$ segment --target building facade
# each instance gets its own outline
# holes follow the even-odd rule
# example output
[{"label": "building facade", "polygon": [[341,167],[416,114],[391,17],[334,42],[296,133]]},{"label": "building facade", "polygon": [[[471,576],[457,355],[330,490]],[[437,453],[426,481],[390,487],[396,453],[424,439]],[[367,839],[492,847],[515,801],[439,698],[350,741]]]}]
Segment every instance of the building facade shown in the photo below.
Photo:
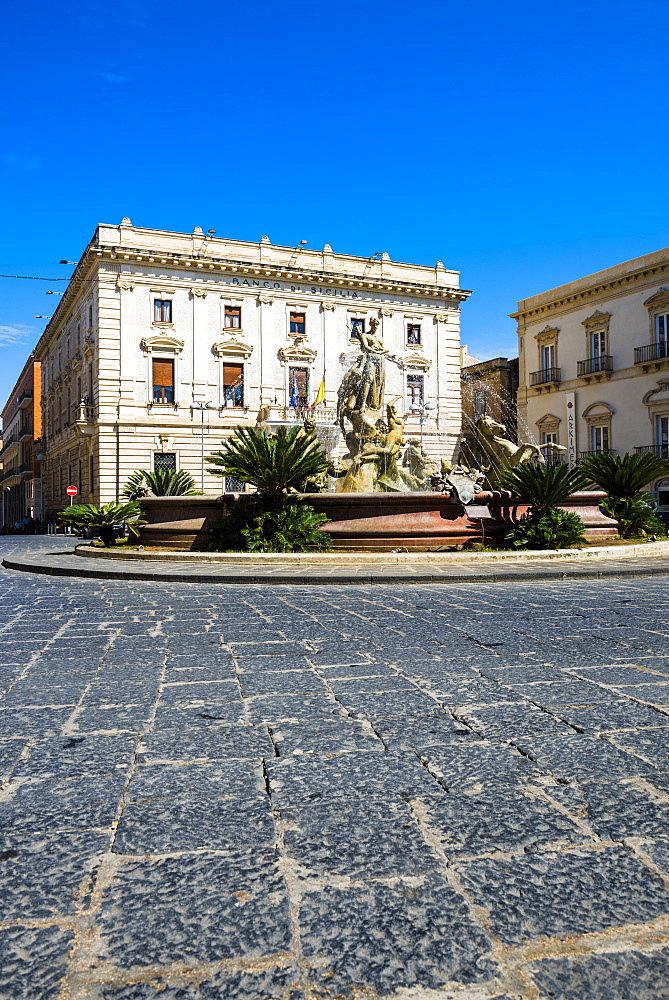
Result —
[{"label": "building facade", "polygon": [[[188,470],[201,485],[202,455],[218,448],[235,426],[298,420],[325,380],[325,401],[314,412],[324,432],[318,434],[335,454],[344,450],[334,424],[336,395],[342,376],[359,355],[357,333],[377,317],[387,353],[386,402],[401,398],[408,436],[422,430],[426,451],[452,458],[460,430],[459,306],[470,293],[459,288],[459,274],[442,266],[427,267],[391,261],[386,254],[366,258],[335,254],[327,244],[322,251],[274,246],[266,237],[255,243],[219,239],[196,228],[192,235],[136,228],[126,219],[118,226],[99,225],[36,349],[42,364],[44,432],[47,456],[44,473],[45,506],[50,517],[67,503],[67,485],[77,486],[81,502],[101,503],[117,498],[135,469],[176,468]],[[204,473],[204,491],[221,491],[221,481]]]},{"label": "building facade", "polygon": [[[519,422],[541,443],[552,442],[565,446],[564,459],[573,464],[592,452],[652,452],[669,459],[669,249],[662,249],[519,302],[513,317],[518,323],[520,384],[518,395]],[[649,485],[661,502],[669,502],[669,478]]]},{"label": "building facade", "polygon": [[0,483],[3,501],[2,514],[4,526],[12,528],[17,524],[22,525],[32,518],[39,520],[42,513],[41,470],[43,455],[41,449],[41,382],[40,363],[32,354],[22,371],[2,412],[3,445],[0,457],[2,468]]}]

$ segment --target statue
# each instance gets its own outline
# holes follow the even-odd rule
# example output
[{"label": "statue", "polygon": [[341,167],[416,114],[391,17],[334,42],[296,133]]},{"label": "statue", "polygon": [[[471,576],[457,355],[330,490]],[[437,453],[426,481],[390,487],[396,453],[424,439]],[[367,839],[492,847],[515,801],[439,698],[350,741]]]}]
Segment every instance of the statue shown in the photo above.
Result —
[{"label": "statue", "polygon": [[528,443],[516,444],[505,436],[506,432],[505,425],[497,422],[489,416],[483,415],[476,421],[475,430],[478,441],[482,449],[489,457],[495,470],[498,474],[508,468],[534,460],[540,464],[545,463],[545,458],[539,446]]},{"label": "statue", "polygon": [[409,439],[403,456],[401,476],[411,491],[427,490],[432,476],[435,470],[434,464],[425,454],[420,444],[414,439]]}]

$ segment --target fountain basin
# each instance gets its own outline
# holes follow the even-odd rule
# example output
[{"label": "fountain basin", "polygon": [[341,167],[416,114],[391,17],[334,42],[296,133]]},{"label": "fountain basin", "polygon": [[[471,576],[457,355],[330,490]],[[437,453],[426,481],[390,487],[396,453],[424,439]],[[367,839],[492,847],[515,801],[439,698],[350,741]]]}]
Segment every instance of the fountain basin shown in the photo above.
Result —
[{"label": "fountain basin", "polygon": [[[468,508],[440,493],[333,493],[303,494],[304,498],[317,512],[325,514],[332,521],[324,529],[332,536],[334,549],[345,551],[389,551],[395,548],[406,548],[412,551],[433,551],[469,542],[482,542],[493,547],[501,545],[504,534],[529,509],[529,505],[512,500],[510,493],[503,491],[486,491],[478,494]],[[226,512],[227,504],[237,499],[238,494],[225,494],[218,497],[150,497],[142,500],[141,505],[148,523],[141,530],[139,544],[185,550],[205,551],[210,548],[211,525]],[[560,508],[577,513],[585,525],[585,538],[592,540],[617,534],[616,524],[599,510],[603,492],[579,492]]]}]

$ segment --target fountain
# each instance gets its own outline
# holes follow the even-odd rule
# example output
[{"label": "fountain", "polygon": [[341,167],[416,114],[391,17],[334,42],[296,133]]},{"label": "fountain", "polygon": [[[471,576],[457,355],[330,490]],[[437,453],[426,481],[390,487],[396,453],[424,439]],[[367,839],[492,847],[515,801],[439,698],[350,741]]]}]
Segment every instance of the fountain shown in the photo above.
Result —
[{"label": "fountain", "polygon": [[[483,414],[475,423],[476,440],[487,462],[482,466],[462,447],[455,467],[442,459],[439,471],[418,442],[404,439],[404,422],[395,407],[398,398],[385,402],[385,361],[395,361],[377,334],[379,322],[372,317],[369,332],[358,333],[362,351],[342,379],[338,393],[336,419],[329,424],[306,417],[304,429],[315,431],[325,450],[332,455],[341,432],[347,447],[344,457],[331,459],[328,473],[305,485],[304,497],[318,513],[323,513],[331,520],[326,529],[332,537],[335,550],[385,550],[440,551],[471,542],[499,545],[506,531],[528,510],[528,504],[513,498],[510,492],[489,488],[504,469],[529,461],[545,461],[543,447],[529,442],[517,444],[508,437],[504,425]],[[191,548],[207,548],[210,525],[236,497],[234,493],[218,498],[150,498],[142,503],[148,523],[141,531],[141,543]],[[577,493],[563,507],[579,514],[590,539],[617,533],[615,524],[598,510],[602,493]],[[294,424],[296,419],[277,418],[268,407],[261,407],[256,426],[269,429],[280,423]],[[190,520],[177,520],[190,504],[198,513]]]}]

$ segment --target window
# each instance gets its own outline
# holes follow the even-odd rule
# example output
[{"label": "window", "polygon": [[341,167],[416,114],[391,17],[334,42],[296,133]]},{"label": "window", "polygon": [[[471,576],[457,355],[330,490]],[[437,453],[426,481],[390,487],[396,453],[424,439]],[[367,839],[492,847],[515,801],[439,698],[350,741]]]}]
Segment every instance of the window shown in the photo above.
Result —
[{"label": "window", "polygon": [[65,491],[64,484],[64,474],[65,470],[62,466],[59,470],[59,496],[63,496]]},{"label": "window", "polygon": [[606,353],[606,347],[605,342],[606,338],[605,331],[597,331],[590,334],[590,359],[601,359]]},{"label": "window", "polygon": [[655,341],[659,348],[658,357],[666,357],[669,344],[669,313],[655,316]]},{"label": "window", "polygon": [[290,334],[299,334],[304,335],[305,331],[305,313],[290,312]]},{"label": "window", "polygon": [[241,329],[241,307],[229,306],[225,305],[224,324],[225,328]]},{"label": "window", "polygon": [[78,459],[77,476],[77,487],[80,495],[82,491],[82,461]]},{"label": "window", "polygon": [[474,403],[475,419],[477,420],[487,413],[487,397],[485,388],[474,391]]},{"label": "window", "polygon": [[669,457],[669,415],[658,415],[656,418],[656,449],[660,457],[666,461]]},{"label": "window", "polygon": [[92,494],[94,491],[94,457],[92,454],[89,458],[89,494]]},{"label": "window", "polygon": [[155,299],[154,302],[154,322],[167,323],[172,323],[172,300]]},{"label": "window", "polygon": [[365,319],[360,319],[352,318],[350,322],[350,339],[358,339],[359,335],[365,332]]},{"label": "window", "polygon": [[549,344],[541,346],[541,367],[542,371],[547,371],[555,367],[555,344]]},{"label": "window", "polygon": [[240,480],[234,477],[225,476],[225,493],[237,493],[244,492],[245,487],[243,481]]},{"label": "window", "polygon": [[294,409],[300,409],[306,407],[308,403],[309,385],[309,370],[305,368],[290,367],[289,372],[289,405]]},{"label": "window", "polygon": [[223,368],[223,405],[226,407],[240,407],[244,405],[244,389],[243,366],[239,364],[230,364],[224,363]]},{"label": "window", "polygon": [[411,374],[407,376],[407,401],[409,409],[419,406],[423,403],[424,393],[424,377],[421,375],[415,375]]},{"label": "window", "polygon": [[407,345],[421,345],[421,325],[411,324],[407,328]]},{"label": "window", "polygon": [[57,494],[57,475],[55,470],[52,470],[52,497],[56,498]]},{"label": "window", "polygon": [[176,471],[176,453],[154,453],[154,471]]},{"label": "window", "polygon": [[607,452],[609,449],[609,429],[608,425],[591,426],[591,450],[594,452]]},{"label": "window", "polygon": [[174,361],[153,359],[152,362],[153,403],[162,404],[174,404]]},{"label": "window", "polygon": [[89,304],[88,314],[88,318],[89,328],[91,328],[92,330],[93,322],[93,306]]}]

